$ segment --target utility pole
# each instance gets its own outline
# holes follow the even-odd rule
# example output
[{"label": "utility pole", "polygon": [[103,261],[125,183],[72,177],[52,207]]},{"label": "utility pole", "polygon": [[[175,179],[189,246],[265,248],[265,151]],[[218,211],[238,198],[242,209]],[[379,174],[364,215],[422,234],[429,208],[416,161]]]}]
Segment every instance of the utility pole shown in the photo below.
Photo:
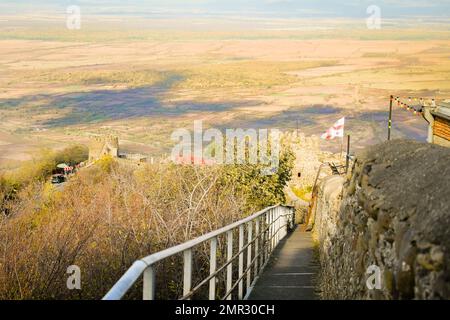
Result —
[{"label": "utility pole", "polygon": [[391,139],[392,120],[393,103],[393,97],[391,94],[390,99],[390,106],[389,113],[388,130],[388,141],[392,140]]}]

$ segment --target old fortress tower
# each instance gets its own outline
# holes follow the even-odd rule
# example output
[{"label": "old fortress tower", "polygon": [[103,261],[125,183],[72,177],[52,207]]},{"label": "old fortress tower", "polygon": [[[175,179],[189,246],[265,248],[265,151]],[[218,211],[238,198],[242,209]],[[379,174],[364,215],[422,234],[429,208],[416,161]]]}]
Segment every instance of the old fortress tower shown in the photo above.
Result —
[{"label": "old fortress tower", "polygon": [[117,136],[112,135],[108,135],[102,136],[96,135],[91,137],[89,148],[89,163],[92,163],[100,159],[105,156],[110,156],[117,159],[126,160],[130,162],[140,163],[147,162],[147,156],[142,154],[136,153],[132,153],[124,152],[124,150],[120,150],[119,139]]},{"label": "old fortress tower", "polygon": [[106,136],[95,136],[91,137],[91,140],[89,146],[89,162],[93,162],[103,157],[108,155],[118,159],[119,155],[119,138],[112,135],[108,135]]}]

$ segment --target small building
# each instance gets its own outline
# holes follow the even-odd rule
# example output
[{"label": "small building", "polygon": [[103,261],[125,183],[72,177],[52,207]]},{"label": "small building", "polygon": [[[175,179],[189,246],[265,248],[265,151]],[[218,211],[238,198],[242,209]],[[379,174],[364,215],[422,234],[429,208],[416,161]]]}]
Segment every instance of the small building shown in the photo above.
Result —
[{"label": "small building", "polygon": [[435,106],[430,106],[424,107],[424,117],[429,124],[428,135],[428,142],[431,143],[443,146],[450,147],[450,102],[443,102]]},{"label": "small building", "polygon": [[92,136],[89,146],[89,163],[93,162],[103,157],[108,155],[114,158],[119,158],[119,138],[111,135],[107,136]]}]

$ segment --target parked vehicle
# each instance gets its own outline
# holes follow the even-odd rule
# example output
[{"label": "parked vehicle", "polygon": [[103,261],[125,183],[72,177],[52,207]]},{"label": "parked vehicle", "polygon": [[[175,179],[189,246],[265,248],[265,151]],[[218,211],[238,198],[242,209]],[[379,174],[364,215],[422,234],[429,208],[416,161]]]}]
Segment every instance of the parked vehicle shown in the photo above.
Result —
[{"label": "parked vehicle", "polygon": [[61,174],[56,174],[58,175],[53,175],[51,181],[52,184],[60,184],[65,182],[66,180],[65,176]]}]

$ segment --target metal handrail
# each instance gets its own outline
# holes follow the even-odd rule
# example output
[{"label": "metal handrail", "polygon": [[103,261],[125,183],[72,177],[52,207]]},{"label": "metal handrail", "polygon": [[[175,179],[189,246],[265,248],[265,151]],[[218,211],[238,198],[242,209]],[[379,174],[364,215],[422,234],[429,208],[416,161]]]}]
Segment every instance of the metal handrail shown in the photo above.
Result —
[{"label": "metal handrail", "polygon": [[[155,280],[156,276],[154,265],[163,260],[183,252],[184,258],[183,291],[183,299],[190,299],[198,290],[209,282],[209,299],[214,300],[216,296],[216,277],[221,271],[227,270],[226,291],[225,299],[231,299],[233,290],[239,285],[238,299],[242,299],[244,295],[243,284],[244,278],[247,276],[246,297],[252,286],[252,271],[254,267],[254,281],[262,270],[269,257],[280,241],[287,235],[288,229],[293,228],[295,221],[294,207],[282,206],[277,205],[267,208],[239,221],[204,235],[195,239],[151,255],[135,262],[103,298],[105,300],[120,300],[143,275],[143,300],[154,300],[156,291]],[[192,263],[193,249],[210,240],[210,275],[199,283],[196,287],[192,290]],[[217,238],[222,235],[227,235],[227,262],[217,269]],[[233,255],[233,233],[235,229],[239,229],[239,251]],[[239,258],[239,278],[233,285],[233,262]],[[247,266],[244,271],[244,254],[247,250]],[[252,245],[255,245],[255,253],[252,259]],[[245,229],[247,229],[247,244],[244,238]],[[253,234],[253,225],[256,229]]]},{"label": "metal handrail", "polygon": [[[218,274],[222,271],[236,259],[249,247],[259,239],[259,237],[269,230],[270,226],[267,226],[265,230],[259,233],[257,237],[248,243],[237,253],[228,261],[224,264],[212,274],[205,279],[196,286],[189,294],[184,296],[179,300],[186,300],[191,296],[199,289]],[[245,277],[245,273],[253,266],[254,260],[261,256],[259,252],[253,259],[251,264],[244,271],[244,276],[238,279],[234,286],[230,290],[225,296],[222,300],[225,300],[231,293],[240,280]],[[273,235],[268,241],[272,240],[275,235]],[[281,216],[277,219],[276,220],[281,219]],[[277,233],[280,229],[282,228],[278,228]]]}]

